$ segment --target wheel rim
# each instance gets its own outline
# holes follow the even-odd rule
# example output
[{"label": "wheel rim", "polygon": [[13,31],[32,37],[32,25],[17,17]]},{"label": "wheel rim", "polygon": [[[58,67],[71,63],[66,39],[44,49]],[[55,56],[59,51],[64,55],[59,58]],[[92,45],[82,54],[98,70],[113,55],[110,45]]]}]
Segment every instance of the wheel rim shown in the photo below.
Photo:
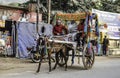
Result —
[{"label": "wheel rim", "polygon": [[31,53],[31,57],[32,61],[37,63],[40,62],[40,54],[38,53]]},{"label": "wheel rim", "polygon": [[90,51],[87,47],[85,47],[82,53],[82,58],[83,64],[85,69],[89,69],[93,67],[91,66],[93,66],[95,57],[93,48],[91,47]]},{"label": "wheel rim", "polygon": [[64,66],[65,64],[64,56],[61,56],[59,51],[57,58],[58,56],[58,65],[60,66]]}]

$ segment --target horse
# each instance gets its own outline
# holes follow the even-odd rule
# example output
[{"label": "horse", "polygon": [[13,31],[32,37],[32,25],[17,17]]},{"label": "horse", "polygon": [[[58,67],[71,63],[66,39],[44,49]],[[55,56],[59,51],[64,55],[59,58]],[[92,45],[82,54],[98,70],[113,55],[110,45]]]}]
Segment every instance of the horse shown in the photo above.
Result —
[{"label": "horse", "polygon": [[[67,64],[68,56],[67,45],[66,44],[58,43],[54,42],[54,40],[52,41],[48,41],[50,40],[46,37],[42,37],[44,38],[39,38],[38,41],[38,45],[40,49],[40,46],[44,46],[41,51],[40,54],[41,55],[40,60],[37,71],[36,72],[38,73],[40,71],[41,63],[42,62],[45,51],[45,48],[49,50],[47,51],[48,53],[49,67],[49,71],[50,73],[52,69],[51,68],[51,54],[54,53],[55,53],[55,58],[56,62],[54,68],[53,66],[53,70],[58,66],[56,65],[61,65],[62,66],[65,65],[65,70],[67,70]],[[63,64],[62,65],[59,63],[60,60],[59,57],[63,59],[64,59],[65,63]]]},{"label": "horse", "polygon": [[[51,54],[54,53],[55,53],[55,60],[56,60],[55,64],[53,68],[53,70],[58,66],[56,65],[63,66],[65,65],[65,70],[67,70],[67,63],[69,55],[69,51],[72,50],[72,61],[73,63],[74,54],[73,45],[61,42],[66,40],[62,39],[64,38],[60,38],[63,36],[59,37],[56,37],[52,38],[54,37],[51,38],[47,36],[43,35],[41,36],[39,36],[39,38],[37,42],[37,51],[39,51],[41,56],[40,59],[37,71],[36,72],[38,73],[40,71],[41,63],[43,59],[45,53],[46,53],[46,49],[48,53],[47,54],[48,54],[49,66],[49,71],[50,73],[52,69],[51,68]],[[82,35],[79,33],[77,34],[76,32],[76,42],[78,46],[82,45],[84,44],[81,44],[80,40],[81,42],[81,39],[79,37]],[[43,27],[45,26],[41,27],[41,32],[44,33],[45,27]],[[60,60],[65,62],[62,64],[58,61],[61,61]],[[55,40],[58,40],[56,43]]]}]

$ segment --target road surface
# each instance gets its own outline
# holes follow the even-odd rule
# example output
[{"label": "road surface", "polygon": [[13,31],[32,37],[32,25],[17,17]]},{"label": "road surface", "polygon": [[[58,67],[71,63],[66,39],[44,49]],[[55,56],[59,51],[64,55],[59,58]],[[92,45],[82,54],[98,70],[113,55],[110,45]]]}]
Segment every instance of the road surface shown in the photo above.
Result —
[{"label": "road surface", "polygon": [[36,63],[31,63],[31,60],[22,59],[10,58],[0,58],[0,78],[120,78],[120,57],[111,57],[101,56],[97,56],[95,62],[95,63],[92,69],[88,70],[84,70],[83,67],[82,63],[81,61],[80,65],[76,63],[72,66],[70,66],[70,61],[69,59],[69,64],[68,64],[69,66],[67,71],[64,70],[64,67],[57,67],[57,69],[51,72],[48,72],[48,63],[43,63],[42,66],[40,73],[36,74],[35,72],[37,68],[38,64]]}]

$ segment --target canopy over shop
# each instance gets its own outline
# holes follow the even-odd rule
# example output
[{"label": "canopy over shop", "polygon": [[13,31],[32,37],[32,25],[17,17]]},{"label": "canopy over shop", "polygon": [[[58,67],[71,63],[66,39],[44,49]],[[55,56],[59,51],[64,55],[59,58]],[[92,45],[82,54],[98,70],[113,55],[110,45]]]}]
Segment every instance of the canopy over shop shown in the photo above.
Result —
[{"label": "canopy over shop", "polygon": [[28,11],[24,8],[16,7],[10,6],[0,5],[0,29],[1,31],[5,31],[7,27],[11,27],[10,26],[6,26],[5,24],[5,20],[10,20],[13,15],[17,12],[22,13]]}]

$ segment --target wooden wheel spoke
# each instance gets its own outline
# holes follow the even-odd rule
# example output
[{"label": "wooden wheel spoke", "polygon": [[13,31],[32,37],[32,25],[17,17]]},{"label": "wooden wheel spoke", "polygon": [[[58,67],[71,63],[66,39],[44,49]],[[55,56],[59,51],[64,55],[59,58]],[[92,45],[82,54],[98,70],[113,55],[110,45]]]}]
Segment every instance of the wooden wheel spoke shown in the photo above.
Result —
[{"label": "wooden wheel spoke", "polygon": [[92,61],[91,63],[90,59],[87,59],[86,64],[88,68],[89,66],[89,69],[92,65]]},{"label": "wooden wheel spoke", "polygon": [[82,58],[84,67],[87,69],[91,68],[93,66],[94,62],[94,51],[88,52],[87,47],[86,49],[83,53],[83,57]]}]

